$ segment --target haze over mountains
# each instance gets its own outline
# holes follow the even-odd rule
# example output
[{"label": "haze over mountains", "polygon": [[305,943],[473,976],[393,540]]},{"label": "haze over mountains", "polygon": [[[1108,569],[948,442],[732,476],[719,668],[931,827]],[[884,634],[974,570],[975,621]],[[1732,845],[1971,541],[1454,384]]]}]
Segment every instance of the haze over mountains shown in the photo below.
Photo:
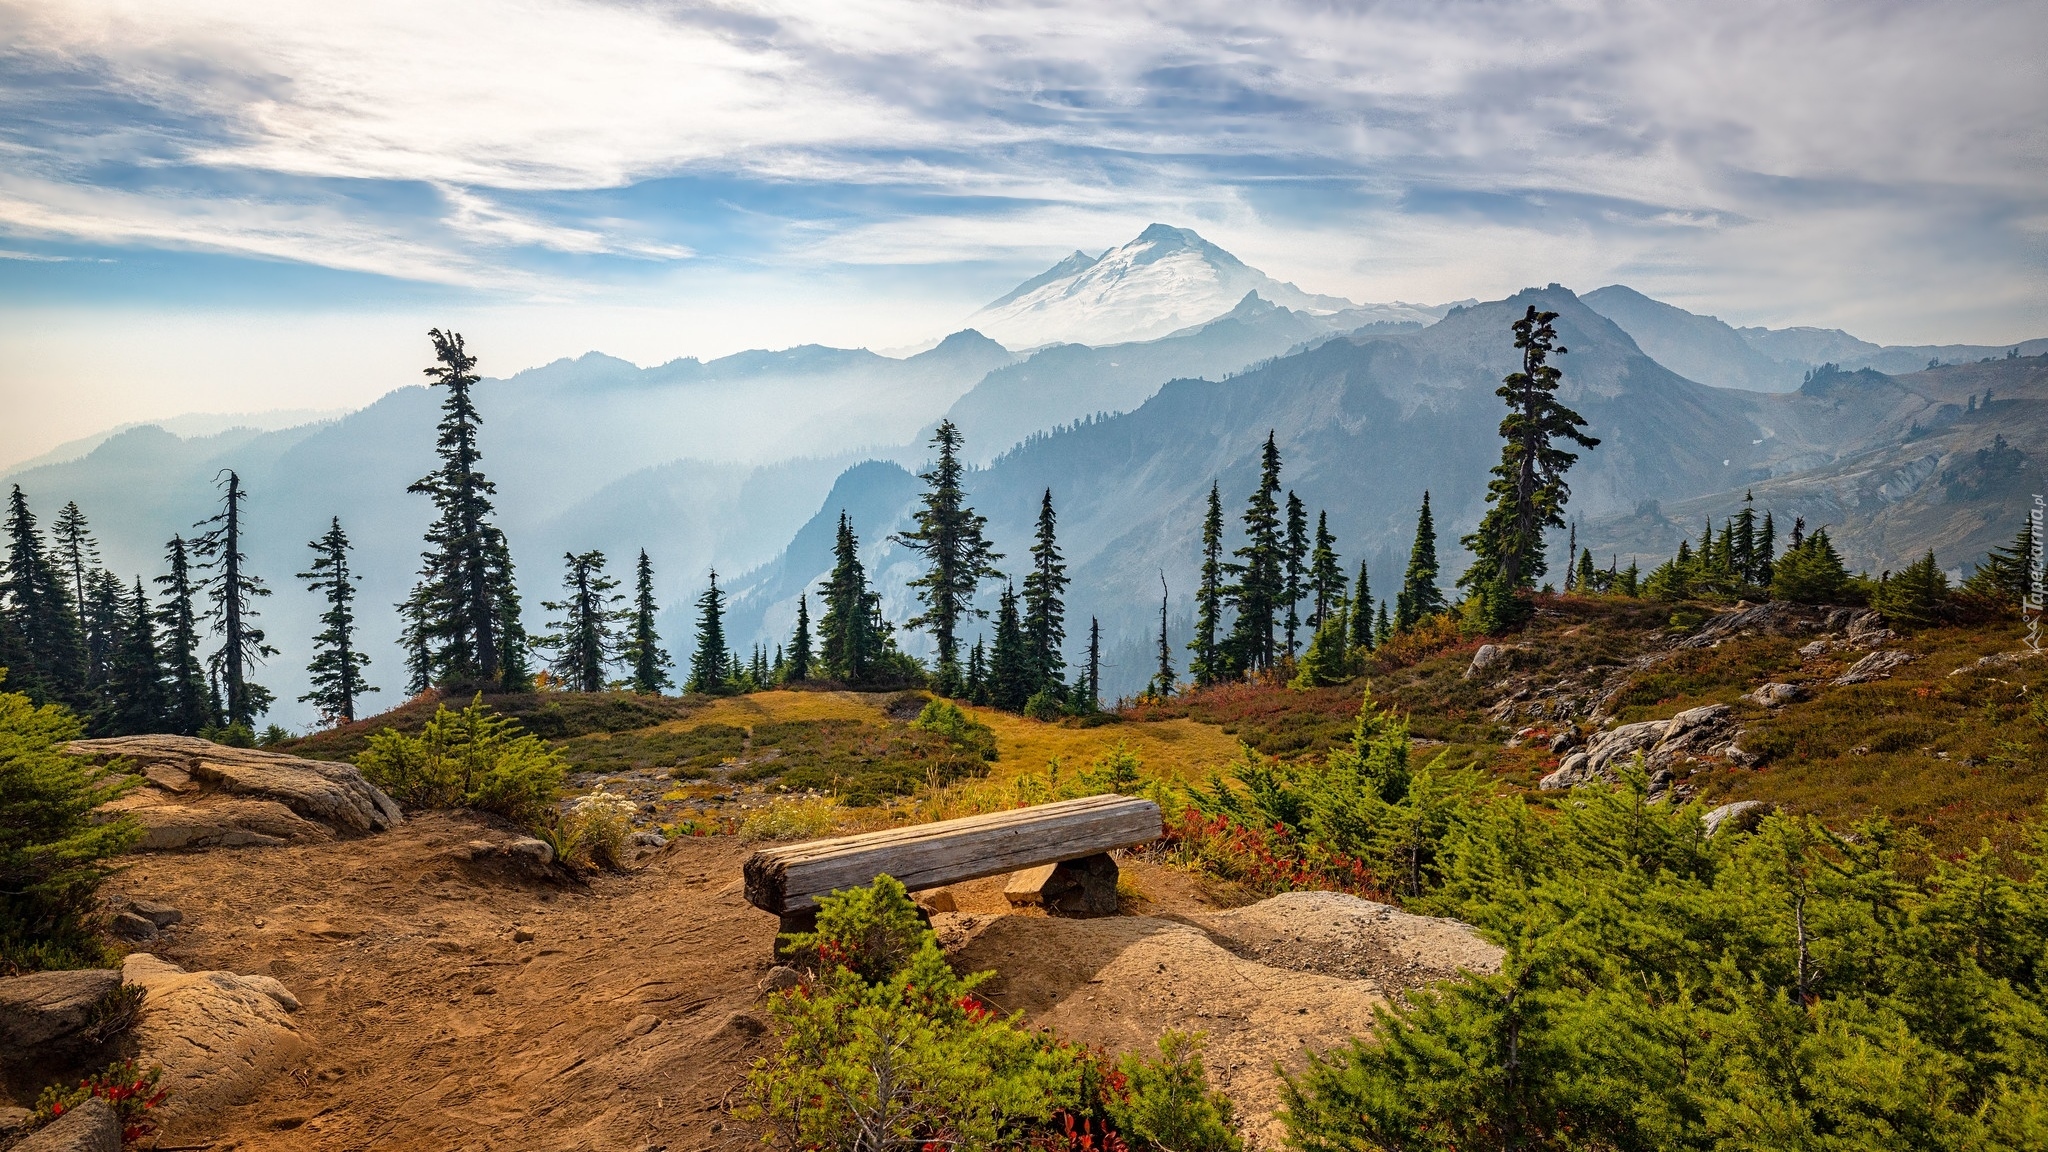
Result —
[{"label": "haze over mountains", "polygon": [[[1379,596],[1392,593],[1423,488],[1434,493],[1448,581],[1464,568],[1454,541],[1476,521],[1501,411],[1492,389],[1515,362],[1507,325],[1530,303],[1560,312],[1566,396],[1603,440],[1571,475],[1582,540],[1600,551],[1660,557],[1751,488],[1780,514],[1832,525],[1850,563],[1879,570],[1933,546],[1953,569],[2010,537],[2036,445],[2048,442],[2048,339],[2007,347],[1881,348],[1836,331],[1737,329],[1614,285],[1579,297],[1555,285],[1486,304],[1359,306],[1278,283],[1186,230],[1155,226],[1096,260],[1079,253],[982,310],[971,329],[911,358],[812,346],[643,368],[593,352],[482,385],[484,468],[498,484],[498,516],[513,546],[530,627],[543,627],[565,551],[604,550],[621,573],[643,546],[655,562],[666,643],[680,661],[690,650],[689,604],[713,565],[734,594],[730,634],[738,646],[784,639],[797,597],[824,573],[838,510],[852,515],[894,620],[909,616],[909,559],[885,539],[906,523],[930,427],[947,415],[964,429],[977,470],[968,488],[1011,567],[1022,557],[1040,492],[1052,488],[1075,584],[1069,610],[1077,640],[1091,614],[1102,617],[1113,660],[1104,684],[1114,694],[1142,684],[1163,571],[1179,617],[1191,591],[1200,501],[1218,479],[1234,529],[1268,428],[1277,431],[1288,486],[1329,514],[1349,571],[1365,556]],[[253,566],[274,588],[261,621],[282,651],[260,679],[279,691],[281,722],[304,726],[311,712],[297,703],[315,606],[295,581],[311,538],[337,513],[357,544],[372,681],[392,690],[402,678],[393,605],[412,585],[429,508],[404,488],[431,468],[437,397],[412,385],[342,418],[270,431],[239,429],[182,437],[152,426],[120,431],[77,459],[12,469],[44,523],[71,498],[91,517],[109,566],[124,577],[159,571],[163,541],[212,512],[216,472],[235,467],[249,490]],[[1800,385],[1828,361],[1852,370]]]}]

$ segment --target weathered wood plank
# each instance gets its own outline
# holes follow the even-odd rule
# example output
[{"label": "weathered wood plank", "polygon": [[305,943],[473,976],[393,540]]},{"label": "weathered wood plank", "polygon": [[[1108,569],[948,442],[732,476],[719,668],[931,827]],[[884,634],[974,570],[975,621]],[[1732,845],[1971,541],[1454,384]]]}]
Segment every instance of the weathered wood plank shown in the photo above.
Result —
[{"label": "weathered wood plank", "polygon": [[816,908],[816,896],[871,883],[877,875],[888,874],[915,891],[1092,855],[1156,839],[1163,831],[1159,808],[1151,801],[1111,794],[758,851],[745,864],[745,895],[754,906],[782,915]]}]

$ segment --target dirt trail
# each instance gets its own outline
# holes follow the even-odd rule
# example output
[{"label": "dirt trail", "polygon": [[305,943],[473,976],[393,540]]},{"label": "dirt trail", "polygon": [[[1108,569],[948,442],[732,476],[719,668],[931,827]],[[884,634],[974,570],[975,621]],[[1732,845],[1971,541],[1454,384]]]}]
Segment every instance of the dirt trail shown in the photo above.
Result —
[{"label": "dirt trail", "polygon": [[[478,817],[428,812],[387,833],[353,841],[137,857],[111,891],[177,906],[186,919],[149,948],[188,969],[219,968],[278,977],[305,1005],[296,1022],[318,1048],[249,1103],[166,1132],[163,1145],[225,1149],[504,1149],[680,1152],[757,1146],[761,1131],[732,1117],[750,1062],[773,1049],[757,987],[768,967],[775,920],[743,903],[738,877],[748,849],[730,838],[680,839],[626,875],[598,876],[586,889],[480,878],[467,864],[466,842],[505,836]],[[1456,930],[1343,897],[1306,893],[1227,913],[1210,906],[1187,874],[1130,861],[1125,877],[1148,896],[1123,917],[1076,922],[1008,908],[998,877],[949,890],[956,909],[934,916],[935,930],[963,970],[996,969],[988,998],[1066,1036],[1118,1050],[1148,1049],[1167,1028],[1207,1032],[1212,1079],[1236,1099],[1253,1146],[1278,1147],[1279,1066],[1300,1068],[1305,1050],[1333,1048],[1370,1027],[1373,1008],[1419,975],[1488,965],[1493,951]],[[1382,934],[1359,952],[1359,933]]]},{"label": "dirt trail", "polygon": [[[775,921],[743,903],[733,882],[746,851],[730,839],[681,840],[633,875],[600,877],[587,889],[477,883],[443,854],[489,830],[474,817],[428,813],[384,835],[341,843],[138,858],[111,888],[178,906],[186,921],[150,948],[182,965],[275,975],[305,1003],[299,1022],[321,1046],[309,1061],[271,1083],[261,1099],[166,1135],[164,1145],[215,1142],[214,1149],[706,1149],[751,1146],[759,1134],[724,1115],[752,1058],[768,1050],[754,986],[767,966]],[[531,942],[514,942],[515,927],[532,931]]]}]

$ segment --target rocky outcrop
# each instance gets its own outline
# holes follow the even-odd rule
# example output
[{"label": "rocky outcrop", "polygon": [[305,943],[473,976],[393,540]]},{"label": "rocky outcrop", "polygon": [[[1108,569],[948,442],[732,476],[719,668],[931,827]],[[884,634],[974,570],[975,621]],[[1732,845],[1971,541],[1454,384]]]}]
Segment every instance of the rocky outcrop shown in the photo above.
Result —
[{"label": "rocky outcrop", "polygon": [[1913,654],[1899,650],[1879,650],[1868,654],[1830,683],[1839,686],[1859,684],[1890,677],[1892,670],[1916,659]]},{"label": "rocky outcrop", "polygon": [[1481,645],[1475,652],[1469,665],[1463,675],[1463,679],[1471,679],[1503,660],[1511,650],[1502,646],[1489,643]]},{"label": "rocky outcrop", "polygon": [[1593,736],[1585,749],[1565,757],[1559,768],[1539,781],[1539,787],[1546,790],[1565,789],[1594,781],[1615,782],[1619,765],[1641,752],[1646,766],[1653,774],[1669,768],[1684,761],[1717,758],[1745,764],[1749,759],[1736,742],[1740,734],[1733,722],[1728,704],[1712,704],[1684,711],[1666,720],[1654,720],[1619,726]]},{"label": "rocky outcrop", "polygon": [[1755,605],[1739,604],[1735,609],[1717,614],[1674,646],[1679,649],[1710,648],[1726,639],[1743,636],[1767,635],[1782,636],[1808,633],[1826,629],[1831,610],[1783,601],[1771,601]]},{"label": "rocky outcrop", "polygon": [[400,807],[349,764],[309,760],[263,750],[230,748],[192,737],[153,735],[74,741],[70,752],[112,762],[141,776],[147,783],[104,809],[132,816],[145,830],[141,850],[185,851],[217,847],[255,847],[365,835],[402,823]]},{"label": "rocky outcrop", "polygon": [[107,996],[122,984],[122,973],[103,969],[39,972],[0,979],[0,1052],[11,1057],[71,1036],[91,1026]]},{"label": "rocky outcrop", "polygon": [[1777,708],[1798,700],[1803,693],[1799,686],[1787,683],[1771,682],[1762,685],[1743,697],[1745,701],[1767,708]]},{"label": "rocky outcrop", "polygon": [[121,1152],[123,1129],[117,1111],[106,1101],[98,1097],[89,1097],[14,1146],[11,1152]]},{"label": "rocky outcrop", "polygon": [[164,1069],[159,1084],[170,1092],[161,1110],[167,1118],[205,1114],[249,1099],[271,1075],[310,1046],[288,1015],[300,1006],[279,981],[267,976],[244,976],[224,971],[189,972],[146,952],[128,956],[120,978],[145,989],[144,1007],[130,1031],[140,1064]]}]

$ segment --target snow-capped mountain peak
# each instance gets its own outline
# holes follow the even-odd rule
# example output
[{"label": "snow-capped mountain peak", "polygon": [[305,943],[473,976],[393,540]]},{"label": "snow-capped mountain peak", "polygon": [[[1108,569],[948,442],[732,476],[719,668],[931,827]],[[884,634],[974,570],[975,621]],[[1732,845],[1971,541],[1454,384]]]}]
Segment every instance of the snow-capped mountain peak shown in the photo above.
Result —
[{"label": "snow-capped mountain peak", "polygon": [[969,321],[975,328],[1013,349],[1063,342],[1099,345],[1151,339],[1228,314],[1251,291],[1272,303],[1298,311],[1327,314],[1357,307],[1343,298],[1313,294],[1271,278],[1190,230],[1154,223],[1132,241],[1092,258],[1080,250],[981,309]]}]

